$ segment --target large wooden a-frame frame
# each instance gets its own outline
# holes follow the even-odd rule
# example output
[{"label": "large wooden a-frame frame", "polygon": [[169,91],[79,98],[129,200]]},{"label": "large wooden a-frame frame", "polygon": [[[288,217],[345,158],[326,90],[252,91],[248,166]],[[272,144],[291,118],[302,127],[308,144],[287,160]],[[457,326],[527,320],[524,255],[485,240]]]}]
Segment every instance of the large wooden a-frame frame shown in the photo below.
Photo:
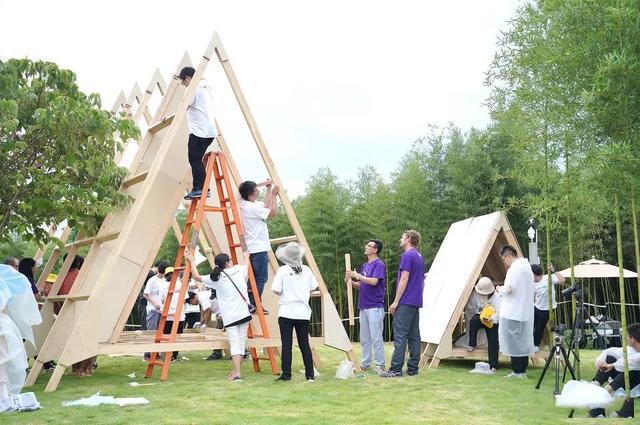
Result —
[{"label": "large wooden a-frame frame", "polygon": [[498,253],[501,246],[507,244],[513,245],[521,256],[521,250],[505,214],[500,211],[482,216],[474,217],[452,224],[439,249],[425,281],[424,300],[420,316],[420,330],[423,347],[421,361],[423,367],[430,360],[429,367],[437,367],[441,359],[452,357],[487,357],[487,350],[477,349],[470,355],[465,348],[455,348],[453,344],[457,326],[473,289],[480,276],[490,277],[494,282],[503,282],[506,275],[506,269],[501,260]]},{"label": "large wooden a-frame frame", "polygon": [[[120,190],[134,199],[132,204],[106,217],[97,235],[78,239],[67,246],[70,250],[85,245],[91,245],[84,264],[69,295],[58,297],[64,304],[43,345],[27,380],[27,385],[33,384],[46,361],[55,360],[58,364],[45,390],[52,391],[56,389],[66,368],[74,363],[98,354],[134,354],[146,351],[199,350],[228,347],[226,338],[212,330],[205,334],[183,334],[173,343],[153,343],[153,332],[137,334],[123,332],[123,328],[166,232],[171,227],[175,212],[190,180],[186,146],[188,136],[186,110],[211,59],[215,57],[220,62],[272,181],[282,186],[279,176],[269,155],[218,35],[214,34],[187,90],[178,83],[177,72],[192,63],[186,54],[181,61],[146,134],[130,167],[130,174]],[[294,232],[292,236],[272,240],[273,245],[297,239],[306,249],[305,259],[318,279],[322,308],[322,342],[347,353],[355,361],[353,349],[286,194],[281,190],[280,200]],[[209,218],[203,229],[206,241],[214,252],[226,250],[221,223]],[[235,183],[240,182],[240,175],[223,136],[219,134],[217,144],[229,159]],[[268,310],[277,311],[277,300],[270,295],[270,283],[265,290],[263,303]],[[279,338],[250,340],[250,345],[258,347],[278,345]],[[276,315],[272,313],[269,325],[272,335],[277,334]],[[278,264],[271,253],[271,278]],[[60,275],[66,274],[68,267],[63,266]]]}]

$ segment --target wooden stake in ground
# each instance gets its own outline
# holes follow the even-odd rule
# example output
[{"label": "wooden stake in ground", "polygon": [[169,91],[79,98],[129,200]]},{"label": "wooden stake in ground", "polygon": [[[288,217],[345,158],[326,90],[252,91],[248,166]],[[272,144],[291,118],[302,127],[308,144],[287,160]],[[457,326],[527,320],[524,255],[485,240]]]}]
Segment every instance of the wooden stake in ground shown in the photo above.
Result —
[{"label": "wooden stake in ground", "polygon": [[[350,277],[345,277],[345,281],[347,292],[348,314],[350,327],[355,325],[354,311],[353,296],[353,287],[352,282]],[[351,263],[350,254],[346,253],[345,256],[345,268],[346,272],[351,271]]]},{"label": "wooden stake in ground", "polygon": [[623,255],[622,244],[620,210],[618,195],[615,194],[616,235],[619,275],[620,304],[621,312],[621,329],[623,358],[624,378],[626,398],[630,397],[628,360],[627,343],[627,331],[626,308],[626,304],[624,282]]}]

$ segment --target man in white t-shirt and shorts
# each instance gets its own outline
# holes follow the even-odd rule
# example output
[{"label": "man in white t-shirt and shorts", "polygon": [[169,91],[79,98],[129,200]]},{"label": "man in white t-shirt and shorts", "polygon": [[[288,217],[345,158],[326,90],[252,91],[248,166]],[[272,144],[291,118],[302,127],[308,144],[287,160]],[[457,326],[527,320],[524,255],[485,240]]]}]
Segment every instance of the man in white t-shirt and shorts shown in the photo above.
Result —
[{"label": "man in white t-shirt and shorts", "polygon": [[[280,189],[278,185],[274,185],[269,182],[266,185],[266,193],[264,203],[258,200],[260,193],[258,186],[254,181],[245,181],[240,184],[238,189],[242,199],[240,206],[240,210],[244,232],[244,237],[247,251],[250,253],[250,260],[260,297],[268,280],[268,268],[269,260],[268,253],[271,249],[267,224],[266,220],[275,216],[277,212],[277,196]],[[253,303],[255,299],[254,294],[249,294]]]},{"label": "man in white t-shirt and shorts", "polygon": [[[547,324],[549,320],[549,307],[548,284],[548,275],[543,273],[540,265],[535,264],[531,266],[534,277],[535,290],[534,305],[534,346],[538,351]],[[551,274],[552,288],[552,307],[555,311],[557,307],[554,284],[563,284],[565,280],[564,276],[555,270],[553,264],[547,264],[548,273]]]},{"label": "man in white t-shirt and shorts", "polygon": [[[217,134],[213,119],[213,101],[209,91],[209,87],[205,81],[201,79],[195,93],[194,97],[187,110],[187,118],[189,131],[188,148],[188,159],[192,170],[193,186],[192,191],[183,199],[188,200],[201,198],[206,172],[202,160],[207,149]],[[194,67],[185,67],[180,71],[179,78],[184,86],[188,87],[195,72]]]}]

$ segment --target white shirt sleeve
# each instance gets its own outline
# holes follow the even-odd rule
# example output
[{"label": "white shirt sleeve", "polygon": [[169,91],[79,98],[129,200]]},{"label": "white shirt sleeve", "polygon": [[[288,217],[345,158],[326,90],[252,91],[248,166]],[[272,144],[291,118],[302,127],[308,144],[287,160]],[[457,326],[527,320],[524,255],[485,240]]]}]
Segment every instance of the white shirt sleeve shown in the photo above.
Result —
[{"label": "white shirt sleeve", "polygon": [[617,347],[611,347],[601,351],[597,358],[596,357],[595,363],[596,367],[599,362],[604,363],[606,362],[606,357],[608,356],[612,356],[618,359],[620,358],[622,353],[621,348]]},{"label": "white shirt sleeve", "polygon": [[151,290],[151,286],[153,283],[153,275],[152,278],[149,279],[145,285],[145,287],[143,291],[143,294],[150,295]]},{"label": "white shirt sleeve", "polygon": [[308,270],[310,275],[309,284],[309,288],[310,292],[311,292],[317,289],[318,287],[319,286],[314,274],[313,273],[310,268]]},{"label": "white shirt sleeve", "polygon": [[283,280],[282,276],[283,274],[282,270],[284,266],[282,267],[281,267],[277,270],[272,283],[271,290],[277,292],[282,293],[283,285]]},{"label": "white shirt sleeve", "polygon": [[212,281],[208,275],[202,277],[202,282],[206,288],[209,288],[216,289],[220,281]]}]

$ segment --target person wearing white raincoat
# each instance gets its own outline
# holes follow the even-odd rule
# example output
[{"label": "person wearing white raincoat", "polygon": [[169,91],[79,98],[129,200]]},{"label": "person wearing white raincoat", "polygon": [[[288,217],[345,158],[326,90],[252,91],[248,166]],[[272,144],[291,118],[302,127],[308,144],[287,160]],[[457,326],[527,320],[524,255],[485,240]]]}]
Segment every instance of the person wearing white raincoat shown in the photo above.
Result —
[{"label": "person wearing white raincoat", "polygon": [[34,344],[32,326],[41,323],[41,316],[29,282],[25,276],[17,272],[11,267],[7,265],[0,265],[0,409],[4,410],[4,406],[10,406],[12,397],[20,393],[25,382],[28,365],[28,359],[24,344],[24,339]]},{"label": "person wearing white raincoat", "polygon": [[534,300],[535,290],[533,274],[528,260],[523,257],[519,257],[515,248],[509,245],[505,245],[500,250],[499,254],[507,270],[504,286],[498,287],[501,298],[500,311],[499,344],[500,350],[503,354],[510,357],[513,371],[508,377],[515,377],[526,378],[526,369],[528,365],[529,356],[534,353],[533,333],[534,319]]}]

